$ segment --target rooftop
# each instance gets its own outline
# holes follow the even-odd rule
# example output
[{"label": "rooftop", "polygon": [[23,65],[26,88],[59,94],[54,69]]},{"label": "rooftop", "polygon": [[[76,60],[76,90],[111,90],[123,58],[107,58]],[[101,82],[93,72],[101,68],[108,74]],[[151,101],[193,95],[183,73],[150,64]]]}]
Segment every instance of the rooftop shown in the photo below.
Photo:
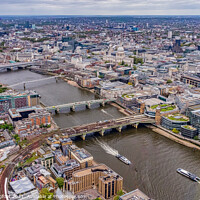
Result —
[{"label": "rooftop", "polygon": [[189,125],[186,125],[182,126],[182,127],[189,130],[195,130],[193,131],[197,130],[197,129]]},{"label": "rooftop", "polygon": [[101,164],[91,167],[79,170],[74,172],[73,175],[74,177],[78,177],[85,176],[94,172],[98,171],[105,172],[105,173],[108,177],[109,175],[112,176],[119,176],[116,172],[112,171],[109,167],[104,164]]},{"label": "rooftop", "polygon": [[121,196],[119,199],[122,200],[150,200],[150,198],[148,196],[138,189],[137,189],[135,190],[134,190]]},{"label": "rooftop", "polygon": [[28,177],[25,177],[21,179],[16,181],[10,182],[10,184],[12,188],[15,192],[16,194],[20,194],[31,191],[31,190],[35,189],[35,187],[29,179]]},{"label": "rooftop", "polygon": [[160,111],[163,112],[171,111],[176,109],[178,107],[176,105],[172,104],[164,103],[166,104],[158,104],[152,105],[150,108],[153,110],[157,110],[155,109],[160,108]]},{"label": "rooftop", "polygon": [[179,121],[184,122],[182,121],[188,122],[189,120],[189,118],[184,115],[180,114],[170,114],[172,115],[168,115],[167,118],[173,121]]},{"label": "rooftop", "polygon": [[87,151],[86,150],[82,148],[79,148],[72,151],[72,152],[79,161],[84,161],[85,159],[89,159],[89,158],[93,159],[92,155]]}]

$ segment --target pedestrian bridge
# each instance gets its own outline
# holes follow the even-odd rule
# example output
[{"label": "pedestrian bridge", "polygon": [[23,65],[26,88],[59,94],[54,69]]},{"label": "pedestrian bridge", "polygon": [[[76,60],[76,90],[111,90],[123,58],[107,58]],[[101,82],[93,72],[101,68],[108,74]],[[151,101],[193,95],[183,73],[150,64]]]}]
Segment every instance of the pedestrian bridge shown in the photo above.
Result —
[{"label": "pedestrian bridge", "polygon": [[58,78],[63,76],[58,75],[60,76],[53,76],[45,78],[32,80],[27,81],[23,81],[12,85],[9,85],[9,87],[14,87],[19,85],[23,85],[25,90],[26,84],[31,83],[44,81],[54,79],[57,81],[57,77]]},{"label": "pedestrian bridge", "polygon": [[78,112],[76,111],[81,111],[87,109],[92,109],[97,108],[101,106],[105,106],[105,104],[116,101],[114,100],[116,99],[100,99],[96,100],[93,100],[83,101],[71,103],[59,105],[46,107],[46,108],[49,112],[53,114],[62,113],[70,113],[71,111]]},{"label": "pedestrian bridge", "polygon": [[104,133],[108,130],[116,129],[117,130],[120,132],[126,127],[128,126],[132,126],[136,128],[137,128],[139,124],[151,124],[155,123],[155,119],[150,118],[144,115],[130,115],[132,116],[122,117],[123,118],[114,119],[87,124],[73,127],[64,129],[61,129],[61,131],[63,135],[67,135],[69,137],[81,136],[84,141],[85,139],[85,137],[89,134],[97,132],[102,136],[104,136]]}]

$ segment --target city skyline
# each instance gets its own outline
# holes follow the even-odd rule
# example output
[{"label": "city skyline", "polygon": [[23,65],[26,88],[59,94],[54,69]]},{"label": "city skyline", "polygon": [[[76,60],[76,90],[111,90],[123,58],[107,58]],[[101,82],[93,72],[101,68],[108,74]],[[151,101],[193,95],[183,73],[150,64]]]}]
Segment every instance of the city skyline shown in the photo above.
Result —
[{"label": "city skyline", "polygon": [[141,0],[143,1],[135,0],[102,0],[98,1],[94,0],[77,0],[79,1],[66,0],[60,1],[62,0],[33,0],[29,1],[19,0],[10,0],[6,1],[1,1],[0,15],[199,15],[200,11],[200,2],[196,0],[189,1],[183,0],[179,0],[175,2],[172,0],[167,1],[161,0],[162,1],[154,0]]}]

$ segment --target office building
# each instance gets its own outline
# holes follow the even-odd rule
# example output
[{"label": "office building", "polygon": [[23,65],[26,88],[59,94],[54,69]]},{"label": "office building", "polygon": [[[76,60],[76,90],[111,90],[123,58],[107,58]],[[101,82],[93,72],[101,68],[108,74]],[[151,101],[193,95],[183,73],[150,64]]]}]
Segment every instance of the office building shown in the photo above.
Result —
[{"label": "office building", "polygon": [[41,159],[41,164],[46,168],[50,168],[54,162],[54,155],[51,153],[47,153],[49,154],[44,154],[42,158]]},{"label": "office building", "polygon": [[161,124],[162,126],[168,129],[173,130],[175,127],[178,130],[182,129],[181,128],[181,126],[187,125],[189,122],[189,118],[183,115],[179,114],[169,114],[171,115],[163,116],[162,115]]},{"label": "office building", "polygon": [[186,84],[192,85],[196,87],[200,87],[200,78],[198,76],[186,75],[182,75],[181,77],[181,81]]},{"label": "office building", "polygon": [[78,170],[80,169],[80,165],[76,160],[72,159],[67,161],[66,160],[65,164],[61,165],[59,165],[56,163],[54,163],[51,167],[51,171],[55,177],[62,177],[66,179],[70,179],[72,176],[73,172]]},{"label": "office building", "polygon": [[172,31],[168,31],[168,38],[171,39],[172,37]]},{"label": "office building", "polygon": [[180,131],[182,136],[187,137],[193,139],[194,139],[194,137],[198,135],[198,133],[197,128],[192,127],[194,126],[185,125],[183,126],[181,126],[181,130]]},{"label": "office building", "polygon": [[92,166],[93,158],[93,157],[89,152],[82,148],[78,148],[77,146],[73,145],[69,146],[69,150],[68,148],[69,153],[68,157],[71,159],[73,159],[77,160],[80,165],[81,169],[86,168]]},{"label": "office building", "polygon": [[190,123],[193,127],[197,128],[198,132],[199,135],[200,133],[200,104],[198,105],[196,105],[188,107],[187,112],[186,110],[186,114],[190,119]]},{"label": "office building", "polygon": [[86,169],[82,169],[77,171],[72,174],[72,179],[69,179],[71,180],[65,182],[65,189],[70,191],[74,194],[90,189],[94,188],[98,188],[98,192],[106,199],[111,198],[117,194],[123,187],[123,178],[119,175],[103,164],[100,164]]},{"label": "office building", "polygon": [[0,95],[0,113],[7,112],[8,112],[9,109],[14,108],[20,108],[30,106],[34,106],[39,105],[39,95],[35,92],[33,91],[20,93],[18,92],[13,92],[7,91]]},{"label": "office building", "polygon": [[41,169],[45,169],[45,167],[40,164],[36,164],[29,167],[26,167],[25,170],[28,177],[29,178],[32,180],[34,179],[34,174],[38,173],[38,171],[39,173]]}]

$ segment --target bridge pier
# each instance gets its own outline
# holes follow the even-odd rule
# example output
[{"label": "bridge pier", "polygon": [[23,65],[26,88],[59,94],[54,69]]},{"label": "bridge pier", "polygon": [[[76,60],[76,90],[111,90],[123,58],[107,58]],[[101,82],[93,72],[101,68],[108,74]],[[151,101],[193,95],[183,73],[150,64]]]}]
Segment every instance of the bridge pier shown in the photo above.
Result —
[{"label": "bridge pier", "polygon": [[105,129],[104,131],[103,129],[98,133],[102,136],[104,136]]},{"label": "bridge pier", "polygon": [[136,123],[131,126],[135,127],[137,129],[139,124],[140,123]]},{"label": "bridge pier", "polygon": [[120,126],[115,129],[119,130],[117,131],[121,133],[122,129],[122,126]]},{"label": "bridge pier", "polygon": [[89,101],[87,105],[88,109],[91,109],[91,103]]},{"label": "bridge pier", "polygon": [[104,101],[101,103],[103,107],[105,106],[105,102]]},{"label": "bridge pier", "polygon": [[75,111],[75,105],[72,106],[72,111],[76,112]]},{"label": "bridge pier", "polygon": [[82,134],[84,135],[81,135],[81,137],[85,142],[86,135]]}]

